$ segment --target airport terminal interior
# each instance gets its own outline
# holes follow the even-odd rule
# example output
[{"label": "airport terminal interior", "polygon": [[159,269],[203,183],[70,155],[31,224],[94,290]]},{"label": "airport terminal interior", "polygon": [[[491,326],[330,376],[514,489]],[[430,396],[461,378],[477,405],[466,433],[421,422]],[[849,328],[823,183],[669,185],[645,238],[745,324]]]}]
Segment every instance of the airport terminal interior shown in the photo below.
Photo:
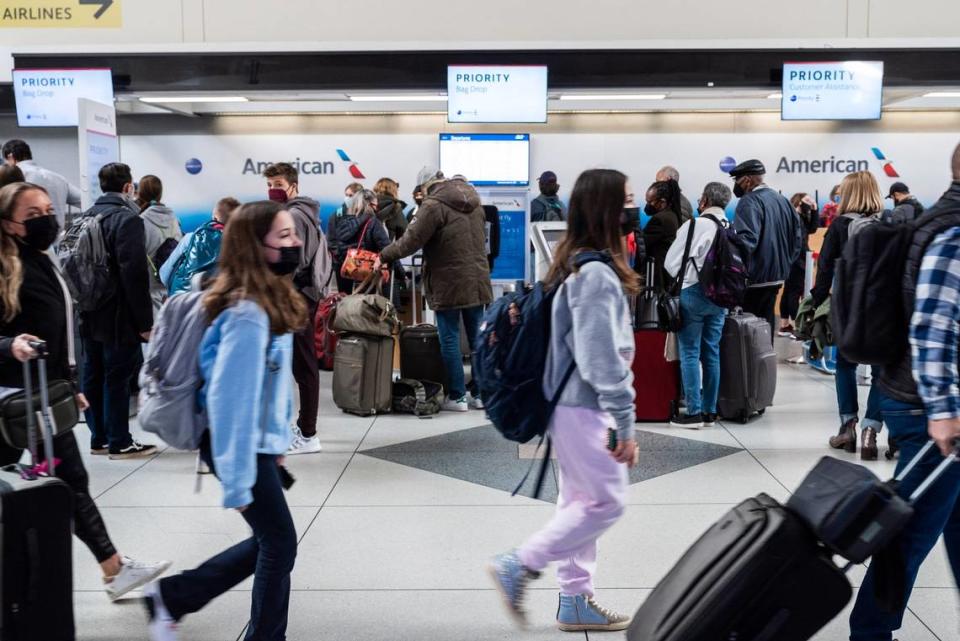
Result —
[{"label": "airport terminal interior", "polygon": [[[244,449],[210,418],[208,437],[177,449],[160,438],[147,380],[134,365],[118,385],[129,392],[129,436],[106,439],[76,405],[70,433],[79,446],[62,469],[86,468],[90,490],[76,490],[78,520],[60,537],[67,566],[27,576],[31,553],[7,517],[47,480],[43,453],[0,471],[1,641],[467,641],[626,638],[630,641],[944,641],[960,639],[960,549],[960,491],[960,464],[946,470],[935,495],[958,503],[930,551],[909,557],[921,565],[900,622],[867,633],[850,617],[871,563],[897,564],[895,544],[852,558],[787,503],[823,457],[869,472],[877,496],[911,510],[894,492],[875,489],[907,464],[873,405],[881,370],[843,357],[839,328],[818,333],[835,318],[815,301],[804,330],[795,304],[832,281],[816,278],[850,212],[883,221],[906,201],[920,226],[922,208],[960,212],[960,4],[953,0],[772,0],[745,6],[711,2],[490,0],[486,3],[360,0],[344,4],[298,0],[0,0],[0,167],[21,167],[24,182],[45,185],[59,229],[41,248],[39,224],[17,218],[22,194],[12,184],[0,191],[0,460],[13,463],[25,448],[10,437],[10,374],[39,353],[32,331],[4,308],[31,290],[34,271],[11,291],[12,254],[48,253],[66,295],[53,310],[19,309],[22,317],[69,315],[81,368],[73,388],[102,405],[116,401],[110,338],[102,338],[70,266],[79,254],[69,231],[111,198],[143,217],[149,247],[151,211],[170,214],[176,241],[119,268],[130,232],[103,232],[118,297],[105,303],[119,321],[134,297],[153,295],[153,323],[131,329],[135,353],[150,352],[168,295],[226,284],[231,269],[257,269],[263,298],[295,297],[309,330],[277,333],[278,305],[256,307],[268,356],[255,385],[196,392],[211,418],[236,407],[266,408],[261,425],[238,428],[260,444]],[[521,421],[493,406],[509,375],[475,365],[495,344],[465,338],[519,312],[496,303],[543,280],[582,216],[602,216],[588,180],[601,174],[616,183],[614,218],[576,247],[604,250],[615,271],[585,262],[573,279],[603,271],[622,280],[610,312],[602,285],[585,295],[596,314],[569,310],[571,336],[559,346],[537,333],[554,369],[565,349],[593,362],[568,384],[559,408],[609,439],[610,456],[570,473],[580,452],[567,441],[553,450],[539,497],[532,494],[545,449],[501,433]],[[756,312],[748,289],[730,306],[715,302],[700,271],[715,237],[692,254],[701,313],[694,349],[719,353],[718,380],[703,360],[704,404],[712,381],[719,386],[719,408],[698,407],[691,423],[690,363],[683,363],[692,302],[677,291],[682,327],[643,300],[665,301],[669,245],[677,264],[692,230],[680,203],[751,240],[753,250],[792,253],[743,261],[744,271],[779,262],[783,273],[748,276],[768,296]],[[780,565],[800,576],[801,552],[762,557],[748,531],[719,551],[726,526],[743,527],[742,503],[762,493],[777,503],[769,512],[797,527],[810,562],[853,590],[842,600],[785,571],[762,583],[752,575]],[[274,234],[283,217],[274,212],[258,243],[187,274],[183,290],[170,285],[205,232],[233,243],[253,211],[291,211],[306,201],[312,239],[295,250]],[[377,310],[395,308],[399,322],[377,340],[390,346],[374,373],[366,333],[316,313],[354,285],[365,252],[371,294],[385,264]],[[295,482],[284,494],[297,540],[279,555],[293,563],[288,579],[272,549],[285,514],[278,484],[270,499],[237,499],[226,490],[236,455],[242,492],[263,496],[263,457],[274,457]],[[426,369],[424,344],[445,370],[438,404],[421,417],[399,402],[396,380]],[[934,411],[907,340],[919,321],[908,314],[901,335],[917,401],[910,417],[922,443]],[[953,337],[943,369],[952,415],[937,414],[960,435],[956,332],[960,317],[937,326]],[[211,334],[228,331],[215,321],[191,369],[229,380],[226,359],[207,371]],[[90,513],[99,510],[115,551],[91,555]],[[585,572],[587,589],[573,591],[545,559],[562,547],[560,576]],[[37,334],[55,350],[50,364],[67,379],[67,341]],[[869,526],[905,537],[928,508],[918,501],[913,520]],[[386,394],[386,404],[343,401],[351,385]],[[253,552],[206,567],[205,561],[250,539]],[[129,591],[113,600],[108,582],[125,571],[137,575]],[[544,405],[551,374],[541,362],[532,394]],[[318,394],[316,437],[297,418],[310,414],[310,394]],[[577,328],[611,317],[608,341]],[[876,429],[876,457],[861,455],[870,424]],[[394,201],[401,231],[376,215]],[[130,292],[134,263],[151,291]],[[673,211],[669,240],[650,233]],[[620,367],[617,381],[602,385],[591,376]],[[225,468],[209,473],[197,444]],[[726,310],[754,311],[749,342],[742,317]],[[351,339],[368,350],[358,362],[347,355]],[[343,241],[344,218],[365,217]],[[404,328],[421,331],[421,348],[405,340]],[[594,247],[613,235],[623,246]],[[267,424],[283,414],[279,437]],[[615,344],[629,323],[628,345]],[[635,440],[637,463],[626,470]]]}]

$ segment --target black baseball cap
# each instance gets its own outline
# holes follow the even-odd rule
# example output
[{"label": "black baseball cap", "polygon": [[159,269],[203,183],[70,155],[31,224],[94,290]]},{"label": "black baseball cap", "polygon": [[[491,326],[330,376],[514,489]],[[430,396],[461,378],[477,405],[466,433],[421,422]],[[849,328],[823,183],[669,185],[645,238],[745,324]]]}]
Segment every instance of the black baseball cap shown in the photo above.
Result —
[{"label": "black baseball cap", "polygon": [[552,171],[544,171],[538,179],[538,183],[556,183],[558,180],[557,175]]},{"label": "black baseball cap", "polygon": [[902,193],[909,194],[910,192],[908,187],[905,183],[901,182],[896,182],[891,185],[888,196],[887,194],[886,198],[893,198],[894,193]]},{"label": "black baseball cap", "polygon": [[750,159],[739,164],[731,171],[729,173],[730,177],[737,178],[750,175],[763,175],[767,173],[765,167],[761,161],[757,159]]}]

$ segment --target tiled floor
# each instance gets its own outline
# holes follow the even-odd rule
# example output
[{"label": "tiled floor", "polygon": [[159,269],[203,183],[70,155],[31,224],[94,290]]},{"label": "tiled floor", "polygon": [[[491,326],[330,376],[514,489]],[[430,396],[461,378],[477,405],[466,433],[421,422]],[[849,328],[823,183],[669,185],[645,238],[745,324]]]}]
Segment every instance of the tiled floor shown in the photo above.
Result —
[{"label": "tiled floor", "polygon": [[[445,414],[427,421],[405,416],[354,418],[335,410],[328,391],[321,400],[323,454],[288,460],[297,483],[287,496],[301,541],[294,575],[289,640],[399,641],[587,638],[556,631],[552,623],[556,607],[556,580],[549,574],[536,584],[531,600],[532,630],[519,634],[505,617],[482,569],[487,557],[515,545],[550,517],[550,503],[508,493],[530,459],[498,439],[479,412]],[[632,612],[694,539],[734,503],[762,491],[782,501],[819,457],[829,453],[824,443],[836,425],[833,380],[804,366],[782,365],[776,403],[765,416],[745,426],[725,423],[707,431],[681,431],[661,425],[643,425],[644,465],[632,478],[627,515],[603,538],[598,583],[600,599],[616,609]],[[207,477],[195,492],[194,455],[168,450],[149,460],[110,462],[101,457],[87,458],[93,489],[120,552],[142,559],[172,558],[175,571],[188,568],[248,535],[241,517],[219,507],[220,489],[215,479]],[[101,591],[99,571],[85,547],[76,542],[74,567],[78,637],[82,641],[137,641],[147,639],[143,609],[135,597],[111,605]],[[940,545],[923,568],[899,639],[914,641],[960,639],[957,593]],[[243,635],[249,602],[249,581],[182,623],[182,639],[192,641],[234,641]],[[840,641],[847,636],[846,612],[818,635],[817,641]],[[869,465],[881,476],[890,475],[894,464],[883,460]],[[862,567],[850,572],[855,588],[863,577]],[[548,485],[546,499],[553,497],[556,485]]]}]

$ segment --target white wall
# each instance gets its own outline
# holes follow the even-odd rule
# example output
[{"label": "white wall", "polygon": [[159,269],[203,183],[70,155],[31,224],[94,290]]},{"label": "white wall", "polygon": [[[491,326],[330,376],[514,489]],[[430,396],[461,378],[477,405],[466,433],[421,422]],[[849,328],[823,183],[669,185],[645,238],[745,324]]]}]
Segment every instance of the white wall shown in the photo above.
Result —
[{"label": "white wall", "polygon": [[954,0],[912,0],[907,6],[900,0],[767,0],[750,5],[703,0],[589,0],[487,0],[481,4],[470,0],[402,0],[353,0],[346,2],[307,0],[116,0],[123,14],[123,29],[3,29],[0,42],[15,49],[33,45],[140,45],[186,43],[300,42],[326,45],[332,42],[355,46],[365,42],[405,42],[432,49],[431,43],[491,43],[524,42],[555,47],[588,42],[602,44],[617,41],[645,47],[662,40],[727,39],[731,45],[746,45],[756,39],[824,39],[914,37],[921,38],[954,38],[960,17],[960,4]]}]

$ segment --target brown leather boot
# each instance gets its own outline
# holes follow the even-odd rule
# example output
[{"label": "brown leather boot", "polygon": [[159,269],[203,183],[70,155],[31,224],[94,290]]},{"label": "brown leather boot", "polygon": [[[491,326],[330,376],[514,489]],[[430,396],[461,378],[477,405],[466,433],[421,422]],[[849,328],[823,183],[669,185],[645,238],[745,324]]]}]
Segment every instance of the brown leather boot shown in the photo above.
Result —
[{"label": "brown leather boot", "polygon": [[862,429],[861,440],[861,459],[865,461],[874,461],[878,459],[877,434],[876,430],[869,427]]},{"label": "brown leather boot", "polygon": [[829,446],[836,449],[842,449],[850,453],[855,453],[857,450],[857,432],[856,427],[859,419],[854,418],[849,420],[841,426],[837,436],[829,438]]}]

